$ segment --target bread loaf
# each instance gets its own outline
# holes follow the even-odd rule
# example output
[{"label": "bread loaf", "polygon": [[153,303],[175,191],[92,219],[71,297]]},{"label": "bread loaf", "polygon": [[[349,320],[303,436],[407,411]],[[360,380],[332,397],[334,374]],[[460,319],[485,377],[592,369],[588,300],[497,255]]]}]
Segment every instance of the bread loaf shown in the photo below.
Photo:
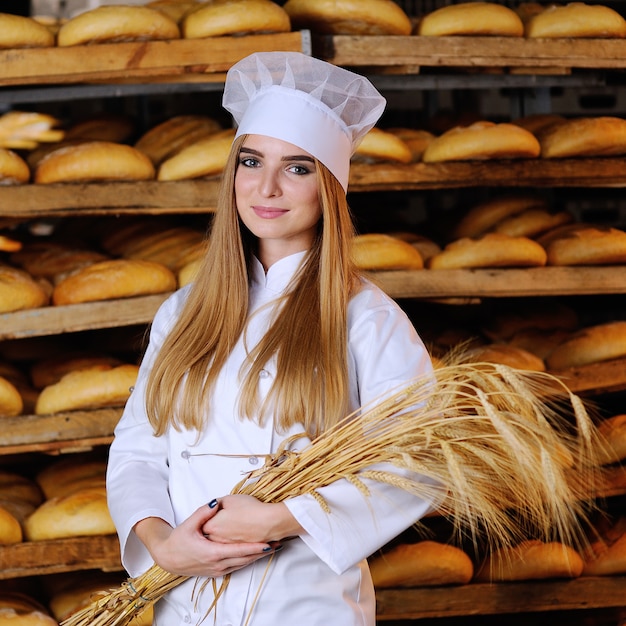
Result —
[{"label": "bread loaf", "polygon": [[403,163],[410,163],[413,159],[413,155],[410,148],[404,140],[395,134],[383,130],[379,128],[374,127],[365,135],[355,151],[353,157],[355,161],[373,162],[384,161]]},{"label": "bread loaf", "polygon": [[155,169],[150,159],[134,147],[124,144],[102,141],[89,141],[63,147],[51,152],[41,159],[37,165],[34,176],[34,183],[45,184],[64,182],[79,182],[125,180],[149,180],[155,178]]},{"label": "bread loaf", "polygon": [[387,128],[387,132],[391,133],[398,137],[408,146],[411,153],[413,162],[418,162],[422,160],[423,154],[426,148],[435,137],[435,135],[429,131],[425,130],[400,127]]},{"label": "bread loaf", "polygon": [[120,259],[115,259],[91,264],[81,268],[60,281],[55,287],[52,296],[52,300],[55,305],[64,305],[145,295],[173,291],[176,287],[176,277],[168,268],[161,264],[142,260]]},{"label": "bread loaf", "polygon": [[596,227],[581,227],[566,231],[562,231],[562,236],[553,236],[544,246],[547,253],[547,265],[564,266],[595,265],[613,265],[626,263],[626,231],[609,227],[604,228]]},{"label": "bread loaf", "polygon": [[42,491],[36,482],[22,475],[12,471],[4,470],[0,470],[0,497],[4,500],[22,501],[37,506],[43,501]]},{"label": "bread loaf", "polygon": [[26,272],[22,270],[0,264],[0,313],[6,313],[21,310],[37,308],[48,304],[49,300],[49,296],[43,285],[36,281]]},{"label": "bread loaf", "polygon": [[89,455],[72,455],[65,458],[52,462],[37,473],[35,479],[46,499],[57,497],[63,497],[73,492],[89,488],[105,486],[106,468],[106,460]]},{"label": "bread loaf", "polygon": [[145,6],[135,5],[104,5],[81,13],[70,19],[61,26],[57,34],[57,45],[62,47],[89,44],[155,40],[170,40],[180,38],[180,31],[176,22],[162,12]]},{"label": "bread loaf", "polygon": [[0,545],[7,545],[19,543],[23,540],[23,534],[21,525],[18,519],[8,510],[1,506],[0,507]]},{"label": "bread loaf", "polygon": [[547,209],[546,201],[535,195],[512,195],[510,196],[499,196],[482,202],[472,207],[460,220],[454,229],[453,234],[455,238],[472,237],[477,237],[493,229],[502,221],[530,209]]},{"label": "bread loaf", "polygon": [[357,267],[362,270],[374,270],[423,269],[423,260],[418,250],[405,241],[385,234],[369,233],[355,236],[352,243],[352,254]]},{"label": "bread loaf", "polygon": [[291,28],[290,18],[286,11],[279,5],[270,0],[212,0],[211,2],[203,3],[196,8],[192,8],[182,19],[182,33],[184,38],[191,39],[231,35],[289,32]]},{"label": "bread loaf", "polygon": [[423,161],[429,163],[441,162],[445,161],[499,159],[534,158],[539,156],[541,150],[538,139],[530,132],[518,126],[508,123],[495,123],[488,121],[480,121],[467,126],[457,126],[436,137],[427,147],[423,155]]},{"label": "bread loaf", "polygon": [[494,552],[483,562],[474,579],[479,582],[532,580],[558,578],[575,578],[581,575],[583,568],[583,560],[579,553],[574,549],[559,542],[544,542],[537,540],[527,540],[511,548],[503,548]]},{"label": "bread loaf", "polygon": [[607,576],[626,573],[626,518],[620,516],[609,528],[602,532],[600,538],[591,543],[584,556],[584,566],[582,574],[586,576]]},{"label": "bread loaf", "polygon": [[546,254],[544,249],[536,242],[526,237],[513,237],[498,233],[488,233],[476,239],[468,238],[462,238],[450,243],[438,254],[430,258],[427,264],[429,268],[435,270],[469,268],[509,267],[534,267],[546,265]]},{"label": "bread loaf", "polygon": [[58,626],[57,621],[47,614],[39,611],[23,612],[19,612],[14,609],[8,608],[0,609],[0,626]]},{"label": "bread loaf", "polygon": [[477,347],[469,350],[467,355],[471,360],[502,364],[516,369],[532,371],[545,371],[546,367],[543,359],[521,347],[502,343],[493,343],[486,345]]},{"label": "bread loaf", "polygon": [[626,414],[619,414],[602,420],[598,425],[598,431],[604,441],[604,447],[600,450],[601,462],[605,464],[609,464],[618,462],[626,458]]},{"label": "bread loaf", "polygon": [[22,16],[9,13],[0,13],[0,49],[29,48],[50,47],[55,45],[55,38],[48,28],[30,17]]},{"label": "bread loaf", "polygon": [[30,179],[31,174],[28,164],[15,151],[5,148],[0,148],[0,185],[10,185],[27,183]]},{"label": "bread loaf", "polygon": [[584,117],[567,120],[553,125],[539,134],[542,158],[598,157],[603,156],[617,156],[626,154],[626,119],[608,116],[601,116],[597,117]]},{"label": "bread loaf", "polygon": [[81,409],[88,409],[122,405],[126,402],[137,379],[138,366],[130,364],[125,364],[115,367],[79,370],[68,373],[57,382],[44,388],[39,395],[35,408],[35,414],[48,414]]},{"label": "bread loaf", "polygon": [[105,141],[117,143],[122,143],[128,141],[135,131],[135,125],[133,121],[129,116],[125,115],[106,113],[94,115],[76,122],[69,127],[65,132],[64,140],[73,141],[79,140],[88,141]]},{"label": "bread loaf", "polygon": [[149,157],[155,166],[159,165],[162,161],[176,154],[179,150],[221,130],[219,123],[211,117],[200,115],[178,115],[169,118],[146,131],[135,143],[135,147]]},{"label": "bread loaf", "polygon": [[57,382],[66,374],[72,371],[95,368],[106,368],[121,365],[120,359],[111,355],[85,352],[68,352],[64,354],[41,359],[32,364],[30,371],[30,377],[34,386],[38,389],[42,389]]},{"label": "bread loaf", "polygon": [[22,397],[15,385],[4,377],[0,376],[0,418],[5,417],[13,417],[21,414],[24,406]]},{"label": "bread loaf", "polygon": [[171,157],[162,162],[158,170],[157,177],[158,181],[166,181],[197,178],[217,175],[221,173],[227,161],[235,134],[235,129],[228,129],[213,134],[182,149]]},{"label": "bread loaf", "polygon": [[288,0],[283,7],[290,17],[293,30],[308,29],[318,33],[344,35],[410,35],[413,27],[410,19],[397,3],[392,0]]},{"label": "bread loaf", "polygon": [[453,546],[433,541],[423,541],[412,544],[400,544],[381,554],[371,558],[369,564],[372,577],[375,588],[380,589],[392,587],[413,587],[434,586],[469,583],[473,575],[473,563],[467,554],[460,549]]},{"label": "bread loaf", "polygon": [[533,238],[547,231],[571,222],[573,218],[572,214],[567,211],[563,211],[553,212],[547,209],[535,208],[527,209],[516,215],[504,219],[496,224],[493,231],[515,237],[523,236]]},{"label": "bread loaf", "polygon": [[59,125],[60,121],[50,115],[36,112],[27,112],[12,110],[0,116],[0,147],[10,149],[32,150],[38,147],[39,143],[53,143],[64,139],[64,131],[54,127]]},{"label": "bread loaf", "polygon": [[620,14],[610,7],[599,4],[588,4],[581,2],[573,2],[562,5],[550,5],[532,15],[525,24],[525,36],[533,38],[620,38],[626,37],[626,22]]},{"label": "bread loaf", "polygon": [[524,33],[524,26],[522,20],[516,12],[503,5],[492,2],[465,2],[441,7],[427,14],[419,20],[417,34],[423,36],[454,36],[458,35],[487,36],[506,36],[521,37]]},{"label": "bread loaf", "polygon": [[92,488],[74,492],[67,496],[49,499],[37,508],[35,512],[26,519],[25,526],[25,536],[28,541],[50,540],[63,538],[85,536],[106,535],[115,533],[115,527],[108,511],[106,493],[105,488]]},{"label": "bread loaf", "polygon": [[626,356],[626,321],[614,321],[587,327],[571,335],[555,348],[546,360],[549,369],[557,371],[618,358]]}]

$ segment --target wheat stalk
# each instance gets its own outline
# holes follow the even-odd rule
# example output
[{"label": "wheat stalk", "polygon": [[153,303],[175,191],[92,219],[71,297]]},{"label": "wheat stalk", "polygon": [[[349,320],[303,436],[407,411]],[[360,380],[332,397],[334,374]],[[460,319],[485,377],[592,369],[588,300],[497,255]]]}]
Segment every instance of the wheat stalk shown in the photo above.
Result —
[{"label": "wheat stalk", "polygon": [[[453,354],[431,375],[422,377],[385,399],[364,407],[295,453],[290,449],[298,436],[285,440],[278,451],[234,488],[233,493],[249,494],[265,502],[278,502],[303,494],[312,494],[329,514],[333,514],[318,489],[341,479],[348,479],[367,496],[377,483],[389,483],[437,503],[437,512],[451,520],[460,536],[468,536],[476,545],[480,540],[491,549],[512,545],[531,535],[546,540],[558,540],[573,545],[584,542],[584,526],[597,488],[599,473],[597,458],[600,443],[592,419],[582,402],[558,379],[547,373],[523,371],[497,364],[462,362],[459,354]],[[155,564],[146,573],[134,578],[63,622],[63,626],[108,626],[125,625],[138,613],[189,577],[169,574]],[[224,588],[223,584],[213,601],[212,609]]]}]

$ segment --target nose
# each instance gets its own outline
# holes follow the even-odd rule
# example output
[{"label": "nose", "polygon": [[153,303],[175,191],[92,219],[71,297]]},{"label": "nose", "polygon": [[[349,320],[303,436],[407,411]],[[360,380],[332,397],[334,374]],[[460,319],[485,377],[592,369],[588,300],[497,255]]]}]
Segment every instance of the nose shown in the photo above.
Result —
[{"label": "nose", "polygon": [[259,189],[260,194],[265,197],[275,197],[281,194],[280,189],[279,172],[271,168],[267,167],[263,168],[262,175],[260,180]]}]

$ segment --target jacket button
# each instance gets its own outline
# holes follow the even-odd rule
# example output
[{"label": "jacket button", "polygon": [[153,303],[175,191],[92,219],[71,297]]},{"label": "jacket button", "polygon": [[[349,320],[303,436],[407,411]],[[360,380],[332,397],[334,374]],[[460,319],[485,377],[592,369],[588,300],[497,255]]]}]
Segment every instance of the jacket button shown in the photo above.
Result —
[{"label": "jacket button", "polygon": [[191,455],[188,450],[183,450],[180,455],[183,459],[189,459]]},{"label": "jacket button", "polygon": [[257,465],[259,462],[259,460],[257,456],[250,456],[248,460],[251,465]]},{"label": "jacket button", "polygon": [[267,370],[264,369],[260,371],[259,376],[262,378],[267,378],[271,375],[270,374]]}]

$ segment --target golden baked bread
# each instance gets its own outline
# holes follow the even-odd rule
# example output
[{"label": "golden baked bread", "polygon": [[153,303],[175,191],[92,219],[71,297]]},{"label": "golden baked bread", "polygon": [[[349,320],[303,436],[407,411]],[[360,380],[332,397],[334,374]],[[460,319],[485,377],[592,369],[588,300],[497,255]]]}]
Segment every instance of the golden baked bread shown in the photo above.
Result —
[{"label": "golden baked bread", "polygon": [[530,371],[545,371],[546,367],[543,359],[521,347],[503,343],[494,343],[470,349],[467,354],[468,358],[477,361],[481,361],[506,365],[513,368]]},{"label": "golden baked bread", "polygon": [[535,355],[541,359],[545,364],[545,360],[555,347],[565,339],[569,335],[569,331],[561,329],[547,329],[527,328],[515,333],[508,341],[508,345],[522,349]]},{"label": "golden baked bread", "polygon": [[497,223],[492,231],[516,237],[521,236],[533,238],[545,232],[573,221],[573,215],[567,211],[563,211],[553,212],[549,210],[540,208],[529,208],[515,215],[504,219]]},{"label": "golden baked bread", "polygon": [[592,542],[584,555],[584,561],[583,576],[607,576],[626,573],[626,517],[618,517],[609,523],[608,528],[600,529],[600,538]]},{"label": "golden baked bread", "polygon": [[81,13],[70,19],[61,26],[57,34],[57,45],[62,47],[89,44],[155,40],[171,40],[180,38],[180,31],[176,22],[162,12],[145,6],[137,5],[104,5]]},{"label": "golden baked bread", "polygon": [[546,359],[546,363],[549,369],[557,371],[566,369],[614,359],[626,356],[626,321],[614,321],[586,327],[571,335],[558,345],[554,349]]},{"label": "golden baked bread", "polygon": [[67,496],[48,499],[36,509],[34,513],[26,519],[24,533],[27,540],[32,541],[48,540],[72,537],[115,534],[115,527],[109,513],[107,505],[106,492],[105,488],[92,488],[73,492]]},{"label": "golden baked bread", "polygon": [[532,133],[516,125],[508,123],[496,123],[488,121],[480,121],[467,126],[457,126],[436,137],[427,147],[423,155],[423,161],[429,163],[448,161],[469,160],[532,158],[538,157],[540,153],[539,141]]},{"label": "golden baked bread", "polygon": [[4,500],[22,501],[37,506],[42,502],[43,498],[42,491],[35,481],[27,477],[12,471],[6,470],[0,470],[0,497]]},{"label": "golden baked bread", "polygon": [[64,305],[145,295],[173,291],[176,287],[176,278],[170,269],[161,264],[137,259],[115,259],[90,264],[69,275],[55,285],[52,297],[53,305]]},{"label": "golden baked bread", "polygon": [[18,519],[8,510],[0,506],[0,545],[6,545],[20,543],[23,539],[23,534],[21,525]]},{"label": "golden baked bread", "polygon": [[219,123],[211,117],[200,115],[176,115],[150,128],[135,142],[134,146],[149,157],[155,166],[159,165],[162,161],[168,158],[183,148],[221,130]]},{"label": "golden baked bread", "polygon": [[13,609],[19,613],[28,613],[35,610],[45,612],[46,610],[45,606],[33,597],[27,593],[23,593],[18,591],[0,591],[0,609],[4,609],[8,608]]},{"label": "golden baked bread", "polygon": [[0,313],[6,313],[21,310],[37,308],[48,304],[49,300],[49,296],[44,287],[26,272],[20,269],[4,265],[0,265]]},{"label": "golden baked bread", "polygon": [[495,313],[489,321],[483,326],[482,331],[486,336],[495,341],[507,341],[518,333],[529,330],[536,331],[566,331],[570,333],[579,327],[579,317],[574,309],[557,300],[539,300],[529,299],[521,303],[516,303],[512,308]]},{"label": "golden baked bread", "polygon": [[308,29],[318,33],[342,35],[410,35],[412,31],[412,22],[408,16],[394,0],[287,0],[283,7],[290,16],[293,30]]},{"label": "golden baked bread", "polygon": [[138,366],[131,364],[124,364],[114,367],[89,369],[72,371],[61,378],[58,382],[44,388],[39,395],[35,408],[35,414],[49,414],[81,409],[90,409],[123,405],[128,399],[137,377]]},{"label": "golden baked bread", "polygon": [[18,253],[11,255],[11,261],[33,276],[46,278],[53,281],[59,276],[78,269],[92,263],[106,260],[108,257],[104,254],[95,250],[73,248],[52,242],[39,242],[25,245]]},{"label": "golden baked bread", "polygon": [[441,7],[427,14],[420,19],[417,28],[416,34],[423,36],[454,36],[458,35],[489,36],[508,36],[521,37],[524,33],[524,26],[522,20],[516,12],[503,5],[492,2],[465,2]]},{"label": "golden baked bread", "polygon": [[0,609],[0,626],[58,626],[58,622],[49,615],[43,612],[39,611],[21,612],[11,608]]},{"label": "golden baked bread", "polygon": [[408,231],[394,231],[387,233],[388,235],[407,242],[411,244],[420,254],[424,263],[433,256],[441,252],[441,248],[438,243],[427,237]]},{"label": "golden baked bread", "polygon": [[188,284],[194,281],[198,273],[201,264],[203,259],[201,258],[197,258],[190,261],[179,269],[177,276],[178,286],[183,287]]},{"label": "golden baked bread", "polygon": [[619,414],[603,419],[598,425],[598,431],[604,441],[604,446],[600,452],[601,462],[605,464],[609,464],[618,462],[626,458],[626,414]]},{"label": "golden baked bread", "polygon": [[536,135],[536,136],[546,130],[553,125],[562,122],[567,118],[557,114],[529,114],[529,115],[514,119],[510,122],[521,127]]},{"label": "golden baked bread", "polygon": [[555,235],[543,244],[547,254],[547,264],[557,266],[602,265],[614,265],[626,263],[626,231],[609,227],[593,227],[589,226],[572,229],[568,231],[561,231],[561,236]]},{"label": "golden baked bread", "polygon": [[541,198],[533,195],[511,195],[509,196],[499,196],[480,203],[472,207],[460,220],[453,230],[453,234],[455,238],[470,237],[477,237],[493,229],[498,223],[507,218],[518,214],[529,209],[547,209],[546,201]]},{"label": "golden baked bread", "polygon": [[544,542],[537,540],[527,540],[511,548],[503,548],[496,551],[486,558],[473,579],[478,582],[530,580],[560,578],[575,578],[581,575],[583,568],[583,560],[579,553],[572,548],[559,542]]},{"label": "golden baked bread", "polygon": [[65,140],[100,141],[106,141],[118,143],[122,143],[128,141],[135,131],[135,123],[130,117],[126,115],[107,113],[101,113],[81,120],[74,123],[65,131]]},{"label": "golden baked bread", "polygon": [[22,16],[9,13],[0,13],[0,49],[47,47],[55,46],[55,38],[48,28],[38,22],[30,17]]},{"label": "golden baked bread", "polygon": [[387,551],[370,559],[369,565],[375,588],[436,586],[454,584],[468,584],[472,578],[474,571],[473,564],[469,556],[459,548],[446,544],[433,541],[422,541],[411,544],[401,543]]},{"label": "golden baked bread", "polygon": [[525,37],[536,38],[621,38],[626,37],[626,21],[616,10],[601,4],[588,4],[581,2],[572,2],[562,5],[556,4],[547,6],[542,10],[529,17],[525,25]]},{"label": "golden baked bread", "polygon": [[408,146],[412,156],[412,161],[417,162],[421,161],[424,151],[431,141],[435,138],[434,134],[427,130],[399,127],[386,128],[386,131],[395,135],[404,141],[404,143]]},{"label": "golden baked bread", "polygon": [[546,253],[542,246],[531,239],[526,237],[513,237],[499,233],[488,233],[476,239],[466,237],[451,242],[438,254],[429,259],[427,267],[434,270],[468,268],[511,267],[534,267],[546,265]]},{"label": "golden baked bread", "polygon": [[66,374],[72,371],[97,367],[108,367],[122,365],[120,359],[111,355],[85,352],[69,352],[59,355],[41,359],[32,364],[30,371],[30,375],[32,383],[37,389],[42,389],[47,386],[56,383]]},{"label": "golden baked bread", "polygon": [[357,267],[362,270],[414,270],[423,269],[423,260],[418,250],[407,242],[389,235],[376,233],[369,233],[355,236],[352,243],[352,254]]},{"label": "golden baked bread", "polygon": [[19,415],[23,412],[24,404],[20,393],[14,384],[0,375],[0,418],[5,417],[13,417]]},{"label": "golden baked bread", "polygon": [[288,13],[279,5],[270,0],[212,0],[208,2],[202,2],[197,8],[193,8],[182,18],[181,27],[183,37],[187,39],[194,39],[218,36],[288,32],[292,29]]},{"label": "golden baked bread", "polygon": [[0,185],[4,185],[23,184],[29,182],[31,174],[30,169],[25,160],[12,150],[5,148],[0,148]]},{"label": "golden baked bread", "polygon": [[182,19],[189,11],[197,6],[197,0],[152,0],[144,5],[162,12],[179,24]]},{"label": "golden baked bread", "polygon": [[368,163],[384,161],[403,163],[410,163],[413,159],[413,155],[410,148],[405,141],[396,134],[374,127],[365,135],[355,151],[353,157],[355,161]]},{"label": "golden baked bread", "polygon": [[235,134],[235,129],[227,129],[212,134],[207,137],[189,145],[161,163],[156,176],[159,181],[167,181],[196,178],[217,175],[221,173],[227,161]]},{"label": "golden baked bread", "polygon": [[101,141],[89,141],[63,147],[49,153],[38,162],[34,176],[34,183],[45,184],[64,182],[78,182],[126,180],[147,180],[154,179],[155,173],[154,166],[148,157],[134,147],[120,143]]},{"label": "golden baked bread", "polygon": [[95,487],[101,487],[105,486],[106,468],[106,460],[87,454],[75,454],[52,462],[37,473],[35,479],[46,499],[65,496],[75,491]]},{"label": "golden baked bread", "polygon": [[626,119],[609,116],[600,116],[596,117],[580,117],[554,124],[540,133],[541,158],[549,158],[616,156],[626,154]]},{"label": "golden baked bread", "polygon": [[64,131],[55,127],[61,122],[53,116],[43,113],[12,110],[0,116],[0,148],[31,150],[37,148],[40,143],[58,142],[64,138]]}]

